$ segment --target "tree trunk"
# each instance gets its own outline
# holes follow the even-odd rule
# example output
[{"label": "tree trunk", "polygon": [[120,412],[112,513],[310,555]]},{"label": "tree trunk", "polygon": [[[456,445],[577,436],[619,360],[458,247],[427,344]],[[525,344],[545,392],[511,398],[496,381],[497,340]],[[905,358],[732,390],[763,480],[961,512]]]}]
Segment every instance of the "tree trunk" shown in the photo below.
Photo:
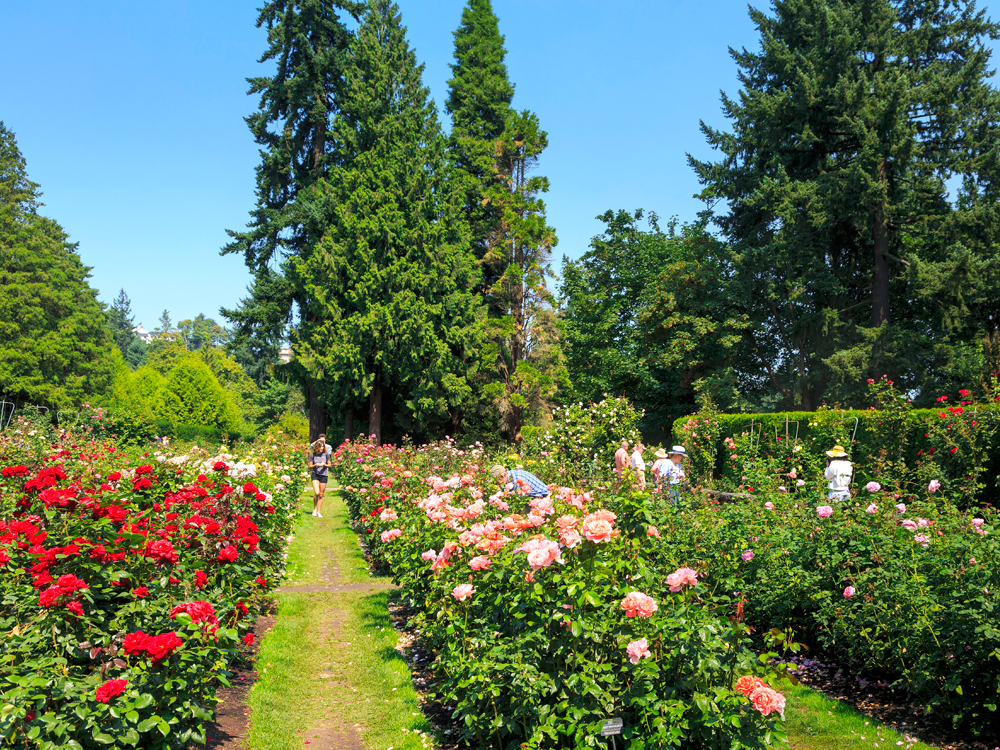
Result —
[{"label": "tree trunk", "polygon": [[315,441],[319,435],[325,433],[326,427],[326,420],[325,409],[319,398],[319,394],[314,381],[310,381],[308,389],[309,411],[309,430],[310,442]]},{"label": "tree trunk", "polygon": [[353,435],[354,429],[354,415],[352,407],[348,407],[345,411],[344,416],[344,441],[350,440],[355,436]]},{"label": "tree trunk", "polygon": [[382,397],[382,386],[380,376],[376,375],[375,383],[369,398],[369,435],[374,435],[375,445],[381,444]]},{"label": "tree trunk", "polygon": [[[872,323],[874,327],[879,327],[884,323],[888,323],[890,318],[890,300],[889,287],[890,283],[889,250],[889,234],[884,203],[880,202],[875,205],[873,220],[873,233],[874,257],[872,283]],[[879,176],[881,181],[885,183],[885,164],[879,166]]]}]

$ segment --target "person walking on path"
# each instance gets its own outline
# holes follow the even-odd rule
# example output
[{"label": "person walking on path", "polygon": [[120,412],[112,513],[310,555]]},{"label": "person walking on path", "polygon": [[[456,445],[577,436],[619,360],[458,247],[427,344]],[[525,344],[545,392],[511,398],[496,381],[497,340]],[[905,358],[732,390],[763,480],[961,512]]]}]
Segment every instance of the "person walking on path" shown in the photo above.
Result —
[{"label": "person walking on path", "polygon": [[638,442],[634,447],[631,459],[632,468],[635,472],[636,477],[640,490],[644,490],[646,486],[645,475],[646,466],[642,455],[644,447],[642,443]]},{"label": "person walking on path", "polygon": [[828,459],[825,471],[825,477],[828,481],[828,499],[840,502],[850,498],[850,485],[853,473],[853,467],[844,448],[838,444],[826,452]]},{"label": "person walking on path", "polygon": [[321,511],[327,485],[329,469],[332,465],[331,459],[332,451],[325,441],[325,436],[321,435],[313,445],[309,462],[312,484],[314,491],[314,508],[312,513],[314,517],[322,518]]},{"label": "person walking on path", "polygon": [[629,462],[628,441],[623,439],[618,450],[615,452],[615,472],[616,476],[615,491],[619,488],[626,473]]},{"label": "person walking on path", "polygon": [[505,489],[511,490],[518,488],[524,489],[529,497],[544,497],[549,495],[550,491],[547,485],[532,473],[519,469],[513,469],[509,470],[502,466],[496,465],[490,471],[490,475]]}]

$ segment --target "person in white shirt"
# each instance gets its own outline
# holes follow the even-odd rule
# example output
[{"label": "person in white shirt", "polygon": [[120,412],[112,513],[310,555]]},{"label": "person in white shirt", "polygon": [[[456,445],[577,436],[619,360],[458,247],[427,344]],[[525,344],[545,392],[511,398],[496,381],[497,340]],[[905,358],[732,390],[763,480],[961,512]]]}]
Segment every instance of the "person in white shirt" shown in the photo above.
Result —
[{"label": "person in white shirt", "polygon": [[656,458],[651,468],[651,472],[653,476],[654,484],[657,488],[661,488],[665,484],[666,480],[665,472],[669,471],[666,464],[671,464],[666,451],[661,448],[654,454]]},{"label": "person in white shirt", "polygon": [[636,474],[637,481],[640,489],[645,489],[646,484],[645,479],[645,472],[646,466],[642,455],[644,446],[641,442],[635,444],[631,460],[631,465]]},{"label": "person in white shirt", "polygon": [[668,496],[671,503],[677,505],[680,498],[680,484],[685,475],[682,466],[682,462],[686,455],[686,451],[683,445],[674,445],[669,454],[669,461],[666,465],[663,472],[664,477],[668,485]]},{"label": "person in white shirt", "polygon": [[828,498],[837,502],[849,499],[850,495],[850,485],[853,473],[853,467],[844,448],[840,445],[836,445],[825,454],[829,457],[825,471],[825,477],[828,481]]}]

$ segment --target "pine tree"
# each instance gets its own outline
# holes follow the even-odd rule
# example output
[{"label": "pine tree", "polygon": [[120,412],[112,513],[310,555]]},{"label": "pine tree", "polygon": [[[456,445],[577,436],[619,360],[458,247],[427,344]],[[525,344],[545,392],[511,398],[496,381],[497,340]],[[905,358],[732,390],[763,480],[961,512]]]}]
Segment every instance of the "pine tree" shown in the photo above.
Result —
[{"label": "pine tree", "polygon": [[90,269],[81,263],[76,244],[68,242],[68,235],[58,223],[37,213],[40,207],[38,185],[28,179],[25,161],[17,146],[15,135],[0,121],[0,397],[64,409],[82,403],[85,398],[100,393],[109,385],[113,371],[111,352],[114,346],[104,311],[88,281]]},{"label": "pine tree", "polygon": [[[229,233],[232,239],[222,253],[242,253],[248,268],[255,274],[249,295],[237,309],[221,311],[236,326],[234,346],[255,348],[266,361],[275,361],[295,309],[308,308],[308,300],[295,297],[284,277],[290,261],[309,257],[319,236],[309,232],[303,219],[316,209],[306,205],[302,195],[328,172],[333,156],[328,142],[331,123],[337,112],[350,36],[341,15],[357,15],[361,3],[335,0],[274,0],[263,5],[256,24],[268,30],[268,48],[259,62],[275,61],[275,75],[249,79],[251,94],[261,94],[259,110],[246,120],[261,150],[261,162],[257,169],[257,203],[246,231]],[[309,392],[311,438],[326,430],[326,419],[321,380],[296,356],[296,374]]]},{"label": "pine tree", "polygon": [[195,355],[187,355],[176,364],[158,391],[154,409],[156,416],[172,423],[209,426],[229,431],[239,431],[242,427],[238,409],[231,396],[221,386],[210,368]]},{"label": "pine tree", "polygon": [[[732,246],[738,301],[754,324],[745,360],[749,371],[764,373],[788,406],[816,407],[824,397],[851,398],[858,388],[848,381],[889,372],[909,389],[926,385],[941,358],[940,345],[960,333],[982,335],[994,328],[996,263],[992,249],[998,231],[997,142],[1000,102],[991,86],[987,40],[999,31],[970,0],[945,3],[907,0],[776,0],[773,18],[755,10],[750,13],[761,34],[760,52],[731,51],[740,69],[740,98],[722,100],[734,132],[726,133],[702,125],[709,143],[724,155],[718,163],[690,160],[705,187],[702,197],[711,206],[723,201],[729,210],[714,218]],[[954,177],[962,183],[955,200],[948,201],[948,181]]]},{"label": "pine tree", "polygon": [[538,194],[548,191],[548,179],[542,176],[530,176],[548,142],[546,133],[540,129],[538,117],[526,110],[512,116],[496,146],[495,170],[503,178],[488,187],[485,200],[497,209],[499,221],[489,238],[489,248],[483,260],[485,266],[493,269],[494,282],[486,292],[491,307],[498,315],[489,319],[487,334],[491,342],[484,350],[484,360],[495,363],[496,380],[487,385],[486,392],[497,402],[509,438],[516,439],[527,420],[541,413],[567,376],[559,341],[554,297],[546,282],[553,276],[550,265],[552,248],[558,243],[554,231],[546,222],[544,204]]},{"label": "pine tree", "polygon": [[[490,0],[470,0],[462,14],[461,24],[454,34],[455,50],[446,109],[452,120],[449,147],[455,161],[464,196],[463,212],[470,228],[471,247],[477,259],[482,260],[489,250],[490,240],[501,220],[499,206],[485,200],[488,188],[498,182],[495,160],[497,143],[502,137],[514,113],[511,107],[514,87],[509,81],[505,62],[506,50]],[[483,289],[488,289],[495,281],[495,266],[488,265],[484,267]]]},{"label": "pine tree", "polygon": [[121,289],[118,296],[107,311],[108,322],[116,345],[124,356],[137,336],[134,331],[135,324],[128,295]]},{"label": "pine tree", "polygon": [[478,278],[445,149],[446,143],[414,52],[409,48],[397,6],[387,0],[370,0],[353,44],[341,109],[334,133],[337,152],[342,160],[310,198],[310,205],[329,207],[315,213],[328,218],[320,242],[311,256],[295,261],[296,296],[304,300],[303,323],[292,336],[296,353],[312,371],[321,372],[336,401],[349,405],[368,399],[369,432],[382,439],[383,411],[394,412],[392,423],[397,431],[427,435],[442,430],[470,389],[465,374],[476,343],[478,302],[472,290]]}]

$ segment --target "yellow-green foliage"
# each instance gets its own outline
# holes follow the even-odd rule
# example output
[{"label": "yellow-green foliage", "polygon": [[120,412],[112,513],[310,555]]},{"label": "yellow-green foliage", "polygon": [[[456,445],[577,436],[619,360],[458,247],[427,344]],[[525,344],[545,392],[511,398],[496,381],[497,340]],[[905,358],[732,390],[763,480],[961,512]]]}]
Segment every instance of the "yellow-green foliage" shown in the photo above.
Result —
[{"label": "yellow-green foliage", "polygon": [[223,389],[209,367],[196,356],[178,359],[154,401],[154,411],[157,417],[178,424],[213,426],[223,430],[241,431],[242,426],[239,412],[231,395]]}]

